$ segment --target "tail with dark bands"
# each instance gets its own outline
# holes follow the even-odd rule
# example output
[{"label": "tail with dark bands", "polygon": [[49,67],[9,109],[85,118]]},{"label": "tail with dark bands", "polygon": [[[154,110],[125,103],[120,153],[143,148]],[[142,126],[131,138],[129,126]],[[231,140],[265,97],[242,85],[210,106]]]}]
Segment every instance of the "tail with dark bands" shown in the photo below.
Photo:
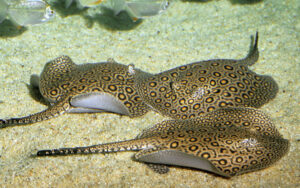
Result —
[{"label": "tail with dark bands", "polygon": [[45,150],[41,150],[37,152],[37,156],[54,156],[63,155],[80,154],[84,154],[93,153],[87,149],[75,148],[59,148],[61,149]]},{"label": "tail with dark bands", "polygon": [[58,102],[54,105],[43,111],[27,116],[19,118],[4,119],[0,119],[0,129],[3,128],[12,126],[25,125],[34,123],[50,119],[57,116],[62,114],[67,111],[70,107],[69,99],[68,97]]},{"label": "tail with dark bands", "polygon": [[37,152],[37,156],[54,156],[63,155],[82,154],[103,153],[107,153],[125,151],[135,151],[140,150],[148,146],[147,142],[144,142],[144,139],[134,139],[132,140],[127,140],[119,142],[115,142],[102,144],[89,146],[85,147],[63,148],[48,150],[41,150]]}]

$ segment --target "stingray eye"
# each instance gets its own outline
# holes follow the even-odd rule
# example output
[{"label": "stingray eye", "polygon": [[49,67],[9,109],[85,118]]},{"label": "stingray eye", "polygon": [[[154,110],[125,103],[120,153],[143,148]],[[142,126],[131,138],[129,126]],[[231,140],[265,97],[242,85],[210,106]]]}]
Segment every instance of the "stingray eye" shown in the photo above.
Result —
[{"label": "stingray eye", "polygon": [[24,0],[22,1],[7,1],[8,8],[7,11],[8,16],[17,24],[22,26],[38,24],[49,21],[51,19],[55,16],[55,13],[51,8],[45,1],[41,0]]}]

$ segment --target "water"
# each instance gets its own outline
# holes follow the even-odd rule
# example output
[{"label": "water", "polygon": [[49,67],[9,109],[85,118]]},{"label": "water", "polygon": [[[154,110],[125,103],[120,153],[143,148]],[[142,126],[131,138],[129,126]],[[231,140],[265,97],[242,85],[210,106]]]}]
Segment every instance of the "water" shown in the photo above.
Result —
[{"label": "water", "polygon": [[128,152],[115,154],[61,157],[51,158],[38,158],[30,157],[39,149],[81,146],[133,138],[144,129],[164,119],[161,115],[151,112],[142,117],[132,119],[112,114],[66,114],[51,120],[31,125],[4,129],[0,130],[0,187],[24,186],[29,187],[170,187],[294,187],[299,186],[299,141],[300,137],[299,124],[299,92],[300,52],[299,39],[300,21],[298,0],[280,1],[265,0],[257,2],[243,0],[201,1],[188,2],[184,1],[172,2],[165,13],[140,21],[132,22],[129,16],[123,13],[116,18],[111,10],[103,8],[97,8],[78,10],[74,4],[67,10],[63,2],[53,0],[49,2],[56,13],[56,18],[52,21],[40,25],[24,28],[18,28],[6,20],[0,25],[0,71],[1,95],[0,118],[17,117],[40,111],[46,108],[42,103],[33,99],[27,87],[31,74],[40,74],[45,63],[63,54],[68,55],[77,63],[98,62],[104,61],[108,58],[113,58],[118,62],[125,64],[133,63],[138,68],[154,73],[196,61],[217,58],[241,58],[247,55],[250,42],[250,36],[259,31],[259,41],[260,59],[251,69],[258,73],[270,75],[277,81],[280,89],[276,98],[261,109],[270,115],[279,130],[291,143],[290,152],[276,164],[266,169],[236,177],[228,180],[200,171],[174,168],[166,175],[157,175],[143,165],[131,159],[133,153]]}]

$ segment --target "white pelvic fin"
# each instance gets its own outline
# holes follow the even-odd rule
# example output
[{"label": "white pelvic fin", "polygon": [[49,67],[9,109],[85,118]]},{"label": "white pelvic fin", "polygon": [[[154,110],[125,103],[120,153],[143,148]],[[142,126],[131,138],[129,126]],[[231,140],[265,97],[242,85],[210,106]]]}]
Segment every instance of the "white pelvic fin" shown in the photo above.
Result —
[{"label": "white pelvic fin", "polygon": [[123,103],[110,94],[104,93],[93,93],[83,94],[81,95],[73,97],[70,102],[73,107],[76,107],[69,112],[111,112],[124,115],[129,115],[129,111],[128,110]]},{"label": "white pelvic fin", "polygon": [[137,160],[145,162],[163,164],[180,166],[185,167],[187,167],[199,169],[211,172],[224,176],[228,177],[228,175],[222,172],[215,167],[211,162],[204,158],[185,153],[180,151],[174,150],[159,150],[161,151],[152,152],[146,155],[140,156]]}]

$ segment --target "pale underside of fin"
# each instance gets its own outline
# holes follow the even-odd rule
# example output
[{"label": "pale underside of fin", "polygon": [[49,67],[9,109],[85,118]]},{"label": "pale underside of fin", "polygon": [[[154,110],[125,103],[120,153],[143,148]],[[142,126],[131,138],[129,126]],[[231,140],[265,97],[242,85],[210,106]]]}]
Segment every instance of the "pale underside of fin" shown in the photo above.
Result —
[{"label": "pale underside of fin", "polygon": [[149,163],[153,163],[171,165],[186,167],[194,168],[203,170],[215,173],[222,176],[229,177],[228,175],[222,172],[215,167],[211,162],[206,159],[201,157],[197,157],[180,151],[174,150],[162,150],[158,151],[152,152],[151,153],[144,155],[141,156],[136,160]]},{"label": "pale underside of fin", "polygon": [[67,112],[70,113],[101,113],[106,111],[104,110],[98,109],[94,109],[81,107],[75,107],[77,108],[72,108]]},{"label": "pale underside of fin", "polygon": [[111,112],[124,115],[129,115],[129,112],[125,105],[113,96],[109,94],[105,93],[87,93],[89,94],[84,94],[77,96],[73,97],[70,102],[70,103],[73,108],[68,111],[68,112],[75,113],[84,113],[105,112]]}]

